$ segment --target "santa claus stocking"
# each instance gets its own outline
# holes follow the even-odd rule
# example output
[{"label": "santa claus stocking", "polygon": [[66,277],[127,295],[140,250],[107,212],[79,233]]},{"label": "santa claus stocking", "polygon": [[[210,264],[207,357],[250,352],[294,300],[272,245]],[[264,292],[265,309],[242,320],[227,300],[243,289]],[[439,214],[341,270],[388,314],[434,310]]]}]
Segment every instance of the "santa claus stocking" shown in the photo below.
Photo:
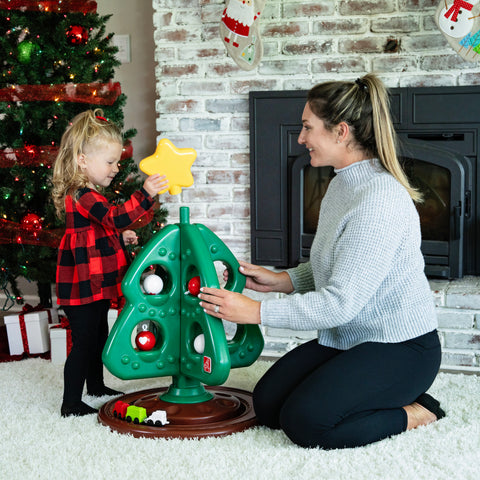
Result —
[{"label": "santa claus stocking", "polygon": [[227,0],[226,7],[223,13],[220,25],[220,35],[226,47],[229,54],[236,63],[244,70],[251,70],[257,66],[263,55],[263,46],[258,29],[259,25],[259,17],[263,9],[266,0]]},{"label": "santa claus stocking", "polygon": [[452,48],[465,60],[474,62],[480,60],[480,0],[440,0],[435,16],[435,20],[440,30]]}]

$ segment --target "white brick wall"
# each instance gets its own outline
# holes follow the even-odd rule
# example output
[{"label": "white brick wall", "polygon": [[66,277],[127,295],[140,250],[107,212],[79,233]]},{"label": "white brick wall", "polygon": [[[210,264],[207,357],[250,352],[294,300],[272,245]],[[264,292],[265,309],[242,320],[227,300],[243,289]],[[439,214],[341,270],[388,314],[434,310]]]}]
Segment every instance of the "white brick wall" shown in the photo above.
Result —
[{"label": "white brick wall", "polygon": [[[450,48],[435,25],[433,16],[439,0],[319,0],[307,2],[299,0],[268,0],[260,18],[260,27],[264,48],[264,55],[258,67],[249,73],[239,68],[228,55],[218,32],[221,15],[225,5],[224,0],[153,0],[156,49],[157,105],[159,139],[165,137],[181,148],[194,147],[199,155],[192,169],[195,181],[194,186],[173,197],[166,196],[170,222],[177,222],[179,205],[190,206],[192,221],[205,224],[223,239],[238,258],[250,259],[249,220],[249,137],[248,92],[252,90],[276,90],[307,89],[319,82],[334,79],[353,79],[371,71],[377,72],[389,87],[408,86],[442,86],[480,84],[479,65],[465,62]],[[472,325],[467,327],[467,319],[446,304],[442,336],[445,349],[445,361],[452,365],[480,369],[477,314],[473,305],[465,305],[473,316]],[[278,344],[296,344],[298,334],[274,332],[266,337],[273,352]],[[453,292],[446,296],[452,303],[461,295]]]},{"label": "white brick wall", "polygon": [[[438,331],[442,347],[442,369],[452,371],[474,372],[480,374],[480,278],[470,276],[451,281],[443,280],[431,280],[430,283],[438,317],[439,325]],[[269,328],[262,327],[265,340],[265,347],[263,355],[267,357],[279,357],[299,345],[316,337],[316,331],[300,332],[283,329]],[[250,296],[258,300],[271,296],[280,297],[281,295],[252,293],[246,292]]]},{"label": "white brick wall", "polygon": [[450,281],[431,281],[430,283],[436,304],[439,323],[439,333],[442,345],[442,366],[446,369],[480,372],[480,279],[476,277],[466,277],[460,280]]}]

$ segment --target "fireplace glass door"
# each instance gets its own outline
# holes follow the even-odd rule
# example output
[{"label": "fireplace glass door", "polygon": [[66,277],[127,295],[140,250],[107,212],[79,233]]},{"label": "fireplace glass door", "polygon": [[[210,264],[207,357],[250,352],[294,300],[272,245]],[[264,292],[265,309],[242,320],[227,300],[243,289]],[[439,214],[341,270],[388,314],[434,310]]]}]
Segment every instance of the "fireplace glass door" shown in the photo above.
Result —
[{"label": "fireplace glass door", "polygon": [[[412,185],[423,193],[423,201],[417,204],[422,234],[422,250],[425,259],[427,276],[449,278],[462,276],[463,235],[465,215],[468,211],[468,193],[465,187],[469,167],[468,160],[451,152],[418,143],[409,143],[403,145],[400,161]],[[321,202],[331,179],[335,175],[331,167],[314,168],[310,166],[310,154],[303,154],[290,160],[290,187],[292,195],[291,225],[298,225],[298,229],[292,227],[290,265],[308,260],[311,246],[316,229]]]},{"label": "fireplace glass door", "polygon": [[430,277],[454,278],[463,277],[463,266],[465,222],[470,216],[470,195],[472,175],[469,159],[447,149],[429,145],[424,142],[411,140],[402,144],[400,157],[404,170],[413,186],[417,188],[423,195],[423,201],[416,205],[419,212],[422,236],[422,250],[425,260],[425,271]]}]

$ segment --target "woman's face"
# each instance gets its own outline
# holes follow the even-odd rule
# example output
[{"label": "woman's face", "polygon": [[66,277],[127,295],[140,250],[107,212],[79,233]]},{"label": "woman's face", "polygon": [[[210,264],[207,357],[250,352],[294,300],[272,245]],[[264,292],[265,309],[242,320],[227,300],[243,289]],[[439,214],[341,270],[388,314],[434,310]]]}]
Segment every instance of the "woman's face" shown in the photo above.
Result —
[{"label": "woman's face", "polygon": [[312,112],[308,103],[305,106],[302,117],[303,127],[298,138],[298,143],[306,146],[310,153],[310,162],[313,167],[332,166],[335,168],[341,168],[340,164],[342,160],[341,149],[339,148],[338,133],[335,128],[330,131],[326,129],[323,121]]}]

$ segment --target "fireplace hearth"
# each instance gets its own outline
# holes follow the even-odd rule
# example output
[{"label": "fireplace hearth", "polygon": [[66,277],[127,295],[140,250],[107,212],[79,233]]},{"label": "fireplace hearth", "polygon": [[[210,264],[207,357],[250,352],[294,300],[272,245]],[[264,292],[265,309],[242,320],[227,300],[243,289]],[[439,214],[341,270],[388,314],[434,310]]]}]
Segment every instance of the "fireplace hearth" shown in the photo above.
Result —
[{"label": "fireplace hearth", "polygon": [[[424,193],[424,202],[418,205],[422,230],[422,248],[428,276],[434,278],[460,278],[466,275],[480,275],[480,260],[476,247],[480,237],[480,170],[478,166],[480,159],[480,86],[460,87],[402,88],[391,90],[391,110],[399,140],[399,154],[405,170],[411,181]],[[312,168],[309,164],[310,158],[304,146],[298,144],[297,139],[301,129],[301,118],[307,91],[250,92],[251,188],[251,247],[253,263],[281,267],[290,267],[307,260],[315,231],[320,203],[334,173],[330,167]]]}]

